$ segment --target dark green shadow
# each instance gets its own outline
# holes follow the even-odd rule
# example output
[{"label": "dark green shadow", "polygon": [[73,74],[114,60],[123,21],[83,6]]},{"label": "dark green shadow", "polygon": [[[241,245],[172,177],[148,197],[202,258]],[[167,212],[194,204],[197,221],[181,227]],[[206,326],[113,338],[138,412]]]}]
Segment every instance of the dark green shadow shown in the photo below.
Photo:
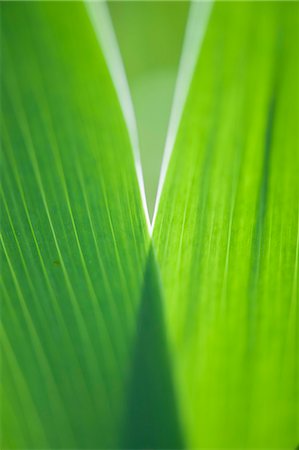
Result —
[{"label": "dark green shadow", "polygon": [[178,416],[173,385],[163,317],[161,285],[154,251],[151,246],[146,266],[139,315],[137,324],[136,347],[133,357],[131,377],[129,385],[127,409],[122,447],[128,449],[180,449],[184,447]]}]

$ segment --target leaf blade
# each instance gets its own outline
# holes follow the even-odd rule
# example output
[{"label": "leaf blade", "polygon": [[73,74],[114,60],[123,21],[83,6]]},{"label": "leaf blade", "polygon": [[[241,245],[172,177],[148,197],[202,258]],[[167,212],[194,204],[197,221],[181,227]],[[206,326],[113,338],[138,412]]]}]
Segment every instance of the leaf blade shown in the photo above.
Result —
[{"label": "leaf blade", "polygon": [[154,239],[165,290],[165,311],[180,409],[189,447],[246,447],[296,446],[298,403],[296,374],[298,369],[297,320],[292,314],[292,332],[287,339],[287,326],[291,304],[294,312],[298,307],[293,278],[297,271],[298,181],[295,175],[298,171],[298,131],[294,124],[298,119],[298,68],[295,43],[298,39],[298,5],[268,3],[264,5],[251,2],[247,4],[215,4],[184,112],[164,186],[154,231]]},{"label": "leaf blade", "polygon": [[[83,4],[16,3],[1,5],[3,15],[2,44],[5,69],[2,79],[2,133],[4,154],[2,162],[3,242],[4,254],[2,258],[4,287],[7,294],[3,305],[4,337],[6,343],[3,392],[8,399],[2,412],[3,444],[13,447],[112,447],[118,444],[124,405],[125,385],[130,368],[130,355],[148,242],[148,236],[128,133],[106,65]],[[14,376],[21,380],[19,396],[15,392]]]}]

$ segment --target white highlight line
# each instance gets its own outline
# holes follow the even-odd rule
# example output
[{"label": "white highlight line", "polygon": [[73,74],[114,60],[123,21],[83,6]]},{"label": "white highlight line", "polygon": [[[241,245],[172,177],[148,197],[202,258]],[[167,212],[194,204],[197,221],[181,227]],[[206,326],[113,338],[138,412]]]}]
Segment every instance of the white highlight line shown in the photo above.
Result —
[{"label": "white highlight line", "polygon": [[128,131],[133,151],[136,170],[141,196],[147,224],[150,234],[151,228],[145,192],[143,175],[141,163],[137,125],[133,105],[122,59],[109,12],[108,7],[105,1],[85,1],[85,5],[94,28],[100,46],[102,50],[110,73],[117,93]]},{"label": "white highlight line", "polygon": [[182,52],[174,94],[169,123],[165,146],[162,162],[156,198],[152,223],[150,229],[150,233],[152,234],[158,209],[167,171],[171,157],[175,142],[180,122],[194,72],[210,15],[212,8],[213,0],[203,2],[194,1],[191,3]]}]

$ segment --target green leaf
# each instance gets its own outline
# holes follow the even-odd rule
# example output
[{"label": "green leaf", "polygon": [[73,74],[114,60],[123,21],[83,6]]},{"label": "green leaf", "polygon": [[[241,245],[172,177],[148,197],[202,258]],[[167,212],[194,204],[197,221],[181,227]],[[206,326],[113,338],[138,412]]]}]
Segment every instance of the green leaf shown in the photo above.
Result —
[{"label": "green leaf", "polygon": [[299,359],[298,338],[299,177],[298,137],[299,75],[298,61],[299,3],[277,2],[219,2],[214,5],[201,53],[196,66],[167,173],[154,229],[154,240],[165,293],[164,310],[179,409],[189,448],[295,448],[299,441],[298,415],[299,411],[298,382]]},{"label": "green leaf", "polygon": [[2,164],[2,319],[2,387],[1,414],[2,448],[118,448],[120,442],[126,406],[126,384],[129,378],[138,309],[149,240],[136,174],[131,145],[123,115],[94,30],[84,5],[79,2],[7,2],[1,4],[2,23],[1,40],[3,72],[1,78],[2,85],[1,134],[3,151]]}]

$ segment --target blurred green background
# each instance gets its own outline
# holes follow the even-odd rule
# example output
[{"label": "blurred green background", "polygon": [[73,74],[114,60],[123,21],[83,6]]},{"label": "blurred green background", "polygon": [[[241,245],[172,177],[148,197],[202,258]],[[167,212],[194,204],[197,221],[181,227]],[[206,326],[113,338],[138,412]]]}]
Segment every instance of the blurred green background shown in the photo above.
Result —
[{"label": "blurred green background", "polygon": [[150,216],[152,216],[168,124],[182,47],[189,9],[189,2],[172,2],[167,1],[149,2],[136,1],[138,2],[108,2],[109,8],[124,64],[130,89],[138,127],[140,149],[147,201]]}]

